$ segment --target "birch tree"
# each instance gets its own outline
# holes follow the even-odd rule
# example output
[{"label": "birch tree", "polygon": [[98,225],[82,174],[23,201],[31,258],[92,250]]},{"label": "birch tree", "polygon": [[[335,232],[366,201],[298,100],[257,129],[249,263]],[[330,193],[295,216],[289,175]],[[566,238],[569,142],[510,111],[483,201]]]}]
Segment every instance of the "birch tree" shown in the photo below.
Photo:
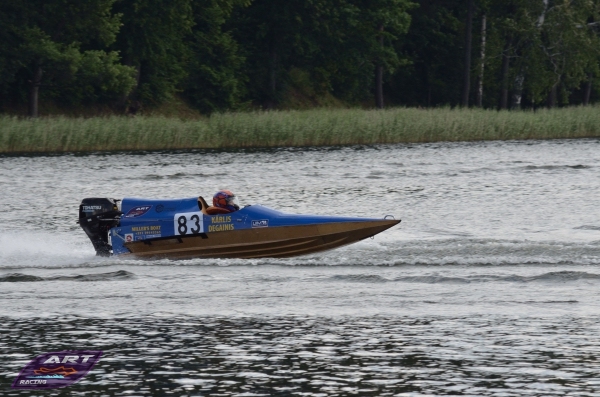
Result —
[{"label": "birch tree", "polygon": [[540,103],[546,95],[550,107],[557,106],[559,91],[563,104],[568,104],[568,91],[579,87],[581,83],[587,80],[590,72],[598,72],[598,48],[600,48],[600,42],[597,35],[588,21],[597,19],[598,11],[598,5],[591,1],[576,1],[562,0],[549,4],[547,0],[543,1],[549,6],[539,21],[540,34],[537,46],[538,55],[546,64],[545,72],[533,74],[531,88],[533,100]]}]

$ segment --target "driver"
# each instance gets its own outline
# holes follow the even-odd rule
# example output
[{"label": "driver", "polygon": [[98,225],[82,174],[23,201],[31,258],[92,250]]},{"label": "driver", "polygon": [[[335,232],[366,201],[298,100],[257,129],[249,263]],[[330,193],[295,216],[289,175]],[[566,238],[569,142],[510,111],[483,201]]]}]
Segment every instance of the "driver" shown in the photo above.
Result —
[{"label": "driver", "polygon": [[237,199],[233,192],[226,190],[219,190],[213,197],[213,206],[220,208],[229,212],[234,212],[240,209],[237,203]]}]

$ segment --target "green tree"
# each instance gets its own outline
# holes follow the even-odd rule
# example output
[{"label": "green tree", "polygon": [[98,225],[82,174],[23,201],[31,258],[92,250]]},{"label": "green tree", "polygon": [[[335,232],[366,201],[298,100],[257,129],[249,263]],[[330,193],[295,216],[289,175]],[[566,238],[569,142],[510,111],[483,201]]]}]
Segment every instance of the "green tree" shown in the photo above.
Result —
[{"label": "green tree", "polygon": [[405,36],[398,43],[398,51],[408,58],[410,63],[405,67],[398,69],[389,82],[388,87],[392,100],[397,104],[426,107],[444,105],[457,105],[460,95],[463,81],[465,22],[467,15],[466,2],[458,0],[419,0],[419,7],[409,11],[412,19],[410,28]]},{"label": "green tree", "polygon": [[549,107],[557,106],[559,89],[563,104],[568,104],[569,91],[577,87],[588,78],[588,73],[598,73],[598,50],[600,42],[594,30],[590,28],[588,21],[598,19],[598,5],[591,1],[573,1],[561,0],[553,3],[545,11],[544,22],[539,24],[539,35],[535,36],[536,42],[533,48],[537,57],[529,58],[539,60],[531,69],[533,71],[528,78],[532,101],[537,104],[547,98]]},{"label": "green tree", "polygon": [[369,1],[365,0],[357,3],[361,12],[360,22],[361,29],[354,32],[359,34],[355,41],[360,44],[366,57],[365,61],[370,65],[375,74],[375,82],[374,86],[376,107],[380,108],[384,107],[383,92],[383,86],[384,70],[389,74],[393,74],[399,66],[406,63],[400,55],[395,45],[401,35],[405,34],[409,28],[411,19],[408,12],[415,5],[407,0],[383,0]]},{"label": "green tree", "polygon": [[[235,10],[230,25],[235,35],[235,40],[240,43],[242,55],[246,58],[246,73],[248,77],[248,88],[249,98],[259,104],[268,108],[272,108],[280,101],[286,77],[287,69],[296,61],[301,61],[302,45],[297,40],[303,41],[302,34],[306,20],[302,17],[303,1],[299,0],[291,0],[283,2],[272,0],[255,0],[248,8]],[[297,51],[301,52],[296,56]]]},{"label": "green tree", "polygon": [[293,75],[307,74],[306,82],[311,85],[310,89],[315,92],[328,91],[341,98],[353,101],[366,99],[383,86],[375,84],[377,74],[383,82],[383,72],[393,73],[403,62],[394,44],[406,31],[410,23],[408,12],[412,4],[407,0],[293,0],[282,2],[271,0],[255,0],[247,10],[235,13],[232,23],[235,28],[235,37],[247,59],[247,71],[249,78],[249,94],[259,103],[271,108],[280,102]]},{"label": "green tree", "polygon": [[517,109],[521,107],[524,98],[530,106],[537,106],[547,101],[549,106],[556,106],[559,92],[564,103],[568,103],[569,93],[589,78],[590,73],[595,73],[598,68],[598,37],[589,21],[598,17],[597,2],[589,1],[543,0],[531,1],[519,0],[503,1],[497,0],[491,2],[490,14],[492,18],[492,34],[501,39],[495,41],[502,44],[495,47],[496,59],[502,59],[500,81],[501,91],[499,108],[507,108],[509,103],[509,93],[512,93],[511,107]]},{"label": "green tree", "polygon": [[[79,81],[87,81],[87,90],[96,93],[117,92],[124,93],[130,90],[133,82],[131,70],[120,65],[118,54],[101,51],[114,40],[119,27],[119,15],[110,13],[114,0],[23,0],[18,2],[2,2],[0,10],[1,19],[8,22],[2,29],[2,35],[8,38],[8,45],[3,46],[1,55],[4,63],[8,63],[7,70],[14,73],[11,77],[4,77],[5,82],[28,86],[29,111],[30,117],[37,117],[40,87],[45,87],[49,93],[59,97],[69,87],[72,94]],[[108,85],[101,82],[95,83],[91,80],[95,71],[101,72],[104,77],[113,80]]]},{"label": "green tree", "polygon": [[243,8],[249,5],[249,0],[194,0],[193,5],[194,26],[188,39],[189,61],[186,68],[187,76],[183,85],[183,92],[192,105],[206,113],[229,109],[234,109],[239,106],[246,91],[247,78],[244,73],[245,57],[241,55],[239,46],[232,34],[225,26],[235,8]]},{"label": "green tree", "polygon": [[185,65],[189,59],[189,53],[185,39],[190,34],[193,23],[192,8],[192,0],[121,0],[115,3],[114,11],[121,14],[123,25],[118,33],[114,48],[122,54],[124,63],[134,68],[136,80],[135,88],[130,97],[123,100],[140,101],[144,103],[156,104],[171,98],[187,75]]}]

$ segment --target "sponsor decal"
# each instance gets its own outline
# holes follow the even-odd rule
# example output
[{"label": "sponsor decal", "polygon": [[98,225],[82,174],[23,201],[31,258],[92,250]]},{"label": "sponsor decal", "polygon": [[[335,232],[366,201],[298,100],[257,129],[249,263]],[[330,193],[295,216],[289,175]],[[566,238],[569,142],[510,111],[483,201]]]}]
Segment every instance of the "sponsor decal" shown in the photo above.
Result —
[{"label": "sponsor decal", "polygon": [[252,228],[257,228],[268,227],[268,220],[252,220]]},{"label": "sponsor decal", "polygon": [[93,367],[99,360],[103,351],[80,350],[82,351],[63,351],[46,353],[38,356],[24,367],[12,384],[12,388],[25,389],[49,389],[69,386],[83,378]]},{"label": "sponsor decal", "polygon": [[139,217],[147,213],[152,207],[151,205],[146,205],[148,206],[137,206],[129,210],[124,216],[126,218],[130,218]]},{"label": "sponsor decal", "polygon": [[138,241],[155,238],[158,238],[162,236],[159,234],[157,235],[137,235],[135,236],[135,240]]},{"label": "sponsor decal", "polygon": [[135,235],[135,240],[143,240],[149,238],[161,237],[161,225],[150,225],[146,226],[136,226],[131,228],[131,230]]},{"label": "sponsor decal", "polygon": [[131,233],[127,234],[125,234],[124,237],[125,238],[125,242],[132,242],[134,239],[134,235]]}]

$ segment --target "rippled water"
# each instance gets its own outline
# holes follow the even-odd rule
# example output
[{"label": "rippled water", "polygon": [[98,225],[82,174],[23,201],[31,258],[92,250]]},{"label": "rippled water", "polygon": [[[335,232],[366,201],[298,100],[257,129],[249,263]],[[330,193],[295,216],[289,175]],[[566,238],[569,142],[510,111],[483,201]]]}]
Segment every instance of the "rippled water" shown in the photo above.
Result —
[{"label": "rippled water", "polygon": [[[37,394],[8,388],[20,369],[38,353],[70,349],[104,350],[100,364],[78,384],[54,392],[64,395],[485,395],[597,395],[600,391],[599,359],[600,293],[600,140],[571,140],[538,142],[502,142],[225,152],[128,153],[21,157],[0,156],[0,181],[2,202],[0,240],[0,386],[5,395]],[[321,254],[291,259],[147,261],[96,258],[91,244],[75,222],[81,198],[140,196],[159,198],[201,195],[209,198],[218,188],[228,188],[239,194],[242,204],[259,203],[289,212],[382,217],[390,213],[403,221],[399,226],[360,243]]]}]

